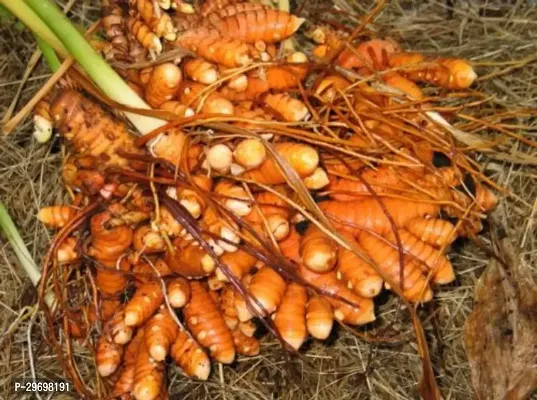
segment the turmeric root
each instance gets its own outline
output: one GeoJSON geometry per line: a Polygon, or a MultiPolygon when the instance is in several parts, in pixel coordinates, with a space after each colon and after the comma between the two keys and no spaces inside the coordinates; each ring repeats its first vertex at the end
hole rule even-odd
{"type": "MultiPolygon", "coordinates": [[[[319,156],[316,150],[312,147],[303,144],[288,142],[283,142],[275,145],[276,150],[290,165],[301,177],[306,177],[312,174],[318,166],[319,160],[319,156]]],[[[257,168],[246,172],[242,175],[245,179],[249,179],[257,182],[263,184],[273,185],[278,184],[285,183],[285,177],[280,171],[278,165],[271,157],[267,157],[267,159],[257,168]]]]}
{"type": "MultiPolygon", "coordinates": [[[[283,278],[275,271],[271,267],[264,266],[254,274],[249,286],[248,290],[251,296],[261,304],[262,308],[261,310],[255,301],[251,301],[254,308],[262,315],[270,315],[275,311],[281,302],[286,288],[286,284],[283,278]]],[[[242,323],[249,320],[254,316],[253,315],[247,304],[245,299],[241,298],[236,300],[236,303],[239,319],[242,323]]]]}
{"type": "Polygon", "coordinates": [[[144,284],[137,289],[132,298],[125,306],[125,324],[128,326],[137,326],[141,325],[151,317],[163,301],[163,295],[160,282],[149,282],[144,284]]]}
{"type": "Polygon", "coordinates": [[[231,363],[235,358],[235,349],[232,336],[217,306],[213,301],[207,292],[199,282],[193,281],[191,284],[191,300],[183,309],[185,319],[189,330],[201,345],[209,349],[211,355],[218,361],[225,364],[231,363]]]}
{"type": "Polygon", "coordinates": [[[173,359],[183,370],[186,375],[192,377],[202,380],[207,380],[211,367],[210,361],[206,353],[202,349],[199,344],[184,331],[180,330],[171,348],[170,353],[173,359]]]}
{"type": "Polygon", "coordinates": [[[179,327],[166,308],[161,305],[161,309],[148,321],[144,327],[145,335],[145,344],[152,358],[157,361],[163,361],[168,353],[171,345],[174,343],[179,331],[179,327]]]}
{"type": "Polygon", "coordinates": [[[324,340],[329,336],[332,330],[334,318],[334,314],[331,303],[321,296],[315,296],[310,299],[307,305],[306,320],[307,329],[310,335],[317,339],[324,340]]]}
{"type": "Polygon", "coordinates": [[[277,311],[272,316],[276,328],[283,339],[287,343],[297,351],[304,342],[307,336],[306,327],[306,308],[307,296],[306,289],[301,285],[294,283],[290,283],[287,287],[277,311]]]}
{"type": "Polygon", "coordinates": [[[159,394],[164,381],[164,366],[162,363],[151,358],[149,351],[144,341],[142,340],[139,347],[138,354],[135,365],[133,395],[136,400],[155,400],[159,394]]]}
{"type": "Polygon", "coordinates": [[[303,264],[312,271],[321,273],[330,271],[334,268],[337,258],[337,245],[318,228],[313,224],[311,224],[302,237],[300,245],[300,253],[303,264]]]}
{"type": "Polygon", "coordinates": [[[38,212],[37,218],[42,222],[49,228],[62,228],[66,224],[78,214],[78,210],[77,209],[67,205],[56,205],[54,206],[44,207],[38,212]]]}

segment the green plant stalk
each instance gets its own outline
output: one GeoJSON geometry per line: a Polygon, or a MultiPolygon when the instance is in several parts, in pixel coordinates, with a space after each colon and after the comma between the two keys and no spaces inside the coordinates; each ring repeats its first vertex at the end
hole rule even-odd
{"type": "Polygon", "coordinates": [[[0,4],[4,5],[9,10],[23,23],[38,36],[48,43],[60,56],[65,57],[68,55],[68,51],[61,42],[56,35],[40,18],[23,0],[0,0],[0,4]]]}
{"type": "Polygon", "coordinates": [[[38,36],[36,36],[36,40],[37,44],[45,59],[50,69],[54,73],[60,68],[61,64],[53,48],[45,41],[38,36]]]}
{"type": "MultiPolygon", "coordinates": [[[[75,58],[93,80],[97,86],[113,100],[119,103],[133,108],[146,109],[151,109],[122,79],[92,47],[73,25],[59,8],[49,0],[25,0],[45,24],[49,26],[61,41],[70,54],[75,58]]],[[[133,124],[142,134],[146,134],[166,124],[163,120],[131,113],[124,113],[133,124]]],[[[18,2],[22,0],[2,0],[6,2],[18,2]]]]}
{"type": "Polygon", "coordinates": [[[34,286],[38,284],[41,274],[26,246],[7,210],[4,204],[0,202],[0,229],[12,246],[16,255],[24,269],[27,273],[34,286]]]}
{"type": "MultiPolygon", "coordinates": [[[[37,286],[41,278],[41,273],[34,261],[19,232],[7,210],[4,204],[0,201],[0,232],[2,232],[11,245],[20,263],[30,279],[33,285],[37,286]]],[[[45,302],[52,311],[55,307],[55,295],[51,292],[47,292],[45,295],[45,302]]]]}

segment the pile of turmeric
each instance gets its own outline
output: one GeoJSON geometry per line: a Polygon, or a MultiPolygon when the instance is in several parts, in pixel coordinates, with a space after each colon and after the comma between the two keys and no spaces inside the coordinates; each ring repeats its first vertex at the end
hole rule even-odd
{"type": "Polygon", "coordinates": [[[67,337],[93,343],[97,370],[114,396],[142,400],[164,399],[168,395],[166,358],[171,358],[187,377],[207,380],[214,361],[230,364],[239,356],[253,356],[262,351],[253,318],[261,318],[289,350],[298,351],[308,339],[326,340],[336,322],[360,327],[375,320],[375,297],[385,289],[397,289],[408,302],[425,303],[433,299],[435,287],[452,282],[457,277],[447,251],[457,237],[478,234],[482,221],[498,202],[468,156],[451,148],[452,138],[418,109],[427,99],[419,85],[425,83],[452,90],[469,88],[476,76],[468,61],[427,57],[402,50],[396,42],[377,38],[353,44],[354,52],[344,48],[345,38],[327,27],[314,27],[308,34],[317,44],[312,55],[286,51],[281,42],[292,37],[305,20],[257,3],[217,0],[207,0],[198,8],[181,1],[128,0],[128,5],[109,0],[103,9],[103,25],[110,44],[126,57],[151,57],[178,46],[192,55],[146,68],[119,71],[150,106],[178,117],[198,116],[195,124],[174,126],[145,142],[135,138],[126,124],[80,91],[64,88],[53,95],[47,112],[70,152],[61,171],[74,203],[44,207],[37,217],[48,227],[61,230],[62,241],[54,249],[52,266],[88,272],[91,301],[77,306],[84,318],[72,318],[73,312],[59,315],[67,337]],[[314,219],[303,194],[308,194],[332,227],[314,219]],[[331,61],[324,70],[311,66],[331,61]],[[76,221],[87,220],[87,229],[76,221]],[[389,107],[399,112],[382,113],[389,107]]]}

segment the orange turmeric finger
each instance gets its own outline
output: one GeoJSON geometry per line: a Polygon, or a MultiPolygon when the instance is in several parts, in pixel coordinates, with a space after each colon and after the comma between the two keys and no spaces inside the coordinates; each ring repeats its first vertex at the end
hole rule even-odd
{"type": "Polygon", "coordinates": [[[343,203],[339,201],[328,201],[322,202],[318,205],[328,218],[339,228],[347,231],[351,233],[357,233],[361,230],[369,230],[382,234],[392,230],[390,221],[386,215],[388,213],[397,227],[403,226],[410,220],[417,217],[432,216],[436,215],[439,211],[438,205],[422,202],[396,199],[386,198],[382,200],[383,207],[382,208],[377,199],[367,199],[359,201],[351,201],[343,203]]]}
{"type": "Polygon", "coordinates": [[[170,100],[172,101],[167,101],[161,104],[159,108],[161,109],[159,110],[167,111],[182,117],[189,117],[193,115],[194,115],[194,111],[190,108],[180,102],[175,100],[170,100]]]}
{"type": "Polygon", "coordinates": [[[219,306],[222,312],[222,315],[227,325],[230,330],[234,330],[238,326],[239,322],[236,308],[235,307],[235,300],[236,292],[231,284],[226,284],[223,288],[220,294],[219,301],[219,306]]]}
{"type": "Polygon", "coordinates": [[[249,197],[244,188],[229,181],[221,181],[214,187],[214,193],[221,196],[222,205],[230,211],[239,216],[246,216],[252,211],[252,207],[249,201],[249,197]]]}
{"type": "Polygon", "coordinates": [[[170,15],[164,12],[156,11],[154,2],[151,0],[129,0],[130,5],[135,7],[142,18],[158,37],[163,37],[168,40],[174,40],[176,36],[174,27],[170,15]]]}
{"type": "Polygon", "coordinates": [[[449,221],[437,218],[423,218],[419,217],[410,220],[404,225],[405,229],[425,242],[439,248],[451,244],[456,239],[455,228],[449,221]]]}
{"type": "MultiPolygon", "coordinates": [[[[437,283],[444,284],[452,282],[455,278],[453,267],[445,255],[441,254],[440,251],[427,243],[421,240],[416,236],[404,229],[398,229],[399,239],[401,243],[402,250],[406,253],[412,255],[425,264],[428,269],[432,271],[432,280],[437,283]]],[[[395,247],[396,244],[395,237],[393,233],[386,235],[386,236],[395,247]]]]}
{"type": "Polygon", "coordinates": [[[37,216],[37,218],[48,227],[53,228],[62,228],[66,224],[78,214],[78,210],[70,206],[55,205],[57,206],[42,207],[37,216]]]}
{"type": "Polygon", "coordinates": [[[215,270],[215,264],[212,258],[201,246],[198,242],[181,237],[180,237],[173,240],[174,248],[173,252],[169,250],[166,253],[165,260],[169,267],[175,272],[186,278],[197,278],[206,276],[215,270]]]}
{"type": "MultiPolygon", "coordinates": [[[[212,12],[206,15],[206,19],[211,23],[219,21],[220,19],[241,13],[251,11],[263,9],[266,7],[260,3],[253,3],[245,2],[241,3],[233,2],[230,4],[228,4],[212,11],[212,12]]],[[[203,12],[205,8],[206,1],[202,7],[203,12]]],[[[223,0],[224,2],[227,0],[223,0]]]]}
{"type": "Polygon", "coordinates": [[[78,243],[77,239],[73,237],[69,237],[63,242],[59,246],[56,254],[56,258],[59,263],[67,263],[75,261],[79,259],[81,254],[79,250],[77,249],[78,243]]]}
{"type": "Polygon", "coordinates": [[[171,306],[175,308],[181,308],[185,306],[190,299],[191,290],[190,292],[190,286],[187,280],[181,277],[176,277],[171,280],[167,282],[167,295],[171,306]]]}
{"type": "Polygon", "coordinates": [[[302,237],[300,245],[300,253],[303,264],[312,271],[321,273],[330,271],[334,268],[337,258],[337,245],[319,229],[313,224],[310,225],[302,237]]]}
{"type": "Polygon", "coordinates": [[[189,330],[201,345],[209,349],[212,356],[218,361],[225,364],[231,363],[235,358],[235,350],[232,336],[217,306],[203,287],[201,283],[194,281],[191,284],[191,300],[183,309],[184,316],[189,330]]]}
{"type": "Polygon", "coordinates": [[[135,365],[134,385],[132,394],[136,400],[155,400],[159,394],[164,381],[164,366],[162,362],[158,362],[151,358],[149,351],[144,341],[142,340],[139,347],[138,354],[135,365]]]}
{"type": "MultiPolygon", "coordinates": [[[[353,251],[340,247],[338,250],[338,257],[337,274],[339,278],[347,282],[348,287],[360,296],[368,298],[374,297],[379,294],[382,289],[383,283],[383,279],[375,270],[353,251]]],[[[347,241],[352,242],[358,245],[352,235],[344,234],[347,241]]]]}
{"type": "Polygon", "coordinates": [[[157,361],[163,361],[168,353],[171,345],[174,343],[179,331],[179,326],[170,314],[167,308],[161,306],[161,309],[148,321],[144,327],[145,335],[145,344],[152,358],[157,361]]]}
{"type": "Polygon", "coordinates": [[[107,377],[111,375],[117,370],[121,363],[121,359],[123,352],[122,346],[112,341],[110,337],[106,335],[104,335],[99,338],[96,351],[96,359],[97,369],[100,375],[104,377],[107,377]]]}
{"type": "Polygon", "coordinates": [[[113,395],[116,396],[130,395],[134,387],[135,366],[139,348],[144,336],[144,332],[143,329],[139,329],[133,339],[126,345],[123,356],[123,364],[122,362],[123,369],[118,379],[114,384],[113,389],[113,395]]]}
{"type": "Polygon", "coordinates": [[[264,9],[252,10],[239,13],[216,20],[212,24],[221,34],[236,38],[247,43],[254,43],[261,41],[268,43],[272,43],[282,41],[289,37],[300,27],[304,20],[286,12],[263,8],[264,9]]]}
{"type": "MultiPolygon", "coordinates": [[[[319,156],[317,152],[313,147],[298,143],[285,142],[278,143],[274,146],[279,155],[284,158],[300,177],[306,177],[312,174],[318,166],[319,160],[319,156]]],[[[281,172],[276,162],[269,156],[258,168],[245,172],[242,176],[246,179],[252,180],[262,184],[267,184],[271,185],[285,183],[286,181],[284,176],[281,172]]]]}
{"type": "MultiPolygon", "coordinates": [[[[248,290],[252,298],[258,301],[251,300],[252,306],[262,315],[270,315],[275,311],[281,302],[286,288],[286,284],[283,278],[275,271],[271,267],[264,266],[254,274],[250,283],[248,290]],[[260,309],[257,302],[263,307],[260,309]]],[[[254,316],[248,306],[244,298],[238,298],[236,304],[239,318],[242,323],[249,320],[254,316]]]]}
{"type": "Polygon", "coordinates": [[[382,75],[382,79],[387,85],[392,87],[400,91],[404,94],[408,95],[411,99],[416,100],[420,100],[424,98],[423,91],[415,83],[401,75],[397,73],[393,72],[389,72],[382,75]]]}
{"type": "Polygon", "coordinates": [[[334,316],[339,321],[353,325],[362,325],[371,322],[375,320],[374,305],[372,300],[360,297],[349,290],[346,285],[337,279],[335,271],[321,274],[313,272],[302,266],[300,270],[301,275],[307,282],[320,289],[349,301],[352,305],[346,303],[340,300],[327,296],[325,297],[332,305],[334,309],[334,316]]]}
{"type": "Polygon", "coordinates": [[[300,82],[305,78],[308,72],[308,64],[307,66],[308,58],[304,53],[296,52],[291,54],[287,57],[287,61],[289,64],[278,66],[272,66],[267,69],[266,74],[266,80],[271,89],[280,90],[294,88],[298,87],[300,82]]]}
{"type": "Polygon", "coordinates": [[[470,87],[476,79],[477,75],[470,64],[466,60],[454,58],[440,58],[433,61],[438,63],[448,68],[450,75],[449,82],[447,86],[450,89],[465,89],[470,87]]]}
{"type": "Polygon", "coordinates": [[[236,146],[233,155],[234,159],[238,164],[247,169],[253,169],[259,167],[263,162],[266,158],[266,151],[265,147],[261,141],[257,139],[244,139],[236,146]]]}
{"type": "Polygon", "coordinates": [[[124,321],[124,308],[120,307],[112,317],[111,319],[106,322],[104,329],[105,334],[109,336],[115,343],[122,345],[127,344],[131,340],[133,333],[132,328],[127,326],[124,321]]]}
{"type": "Polygon", "coordinates": [[[220,94],[227,99],[234,102],[252,101],[257,99],[263,94],[267,92],[270,88],[269,83],[264,79],[257,78],[252,76],[247,76],[247,86],[242,90],[237,90],[230,87],[225,87],[220,90],[220,94]]]}
{"type": "Polygon", "coordinates": [[[135,231],[133,237],[133,246],[136,251],[140,254],[148,254],[162,252],[166,250],[166,244],[164,240],[160,234],[152,229],[150,225],[140,225],[135,231]]]}
{"type": "Polygon", "coordinates": [[[162,53],[162,45],[159,38],[156,34],[152,32],[150,27],[140,19],[136,17],[128,17],[126,26],[131,35],[135,37],[138,42],[145,48],[149,50],[153,50],[157,54],[162,53]]]}
{"type": "Polygon", "coordinates": [[[334,319],[334,314],[332,306],[328,300],[320,296],[315,296],[310,299],[307,305],[306,322],[307,329],[310,335],[317,339],[323,340],[329,337],[332,330],[334,319]]]}
{"type": "MultiPolygon", "coordinates": [[[[257,261],[256,257],[252,256],[247,252],[239,248],[236,252],[227,252],[223,254],[220,258],[220,262],[226,266],[229,270],[232,275],[240,279],[248,273],[253,268],[257,261]]],[[[228,282],[228,278],[220,268],[216,268],[216,275],[218,279],[224,282],[228,282]]]]}
{"type": "Polygon", "coordinates": [[[125,324],[128,326],[139,326],[149,319],[158,308],[163,301],[163,295],[160,281],[156,282],[152,281],[142,285],[136,290],[132,298],[125,306],[125,324]]]}
{"type": "Polygon", "coordinates": [[[217,81],[219,77],[217,69],[210,63],[200,58],[196,58],[188,60],[184,63],[184,69],[185,73],[188,77],[194,81],[209,85],[217,81]]]}
{"type": "Polygon", "coordinates": [[[187,376],[196,378],[202,380],[207,380],[210,372],[211,366],[209,358],[196,341],[190,337],[188,333],[183,330],[180,330],[171,348],[170,353],[173,359],[183,370],[187,376]]]}
{"type": "Polygon", "coordinates": [[[182,80],[182,74],[180,69],[173,63],[169,62],[154,67],[147,85],[145,94],[146,100],[152,107],[158,107],[167,101],[172,100],[176,94],[182,80]]]}
{"type": "Polygon", "coordinates": [[[407,257],[403,257],[403,270],[401,271],[399,252],[388,244],[371,234],[362,231],[359,236],[359,242],[362,247],[379,267],[386,274],[398,285],[400,285],[405,298],[413,302],[426,302],[432,299],[432,292],[419,266],[407,257]]]}
{"type": "Polygon", "coordinates": [[[475,200],[478,206],[485,211],[489,211],[495,208],[498,203],[498,199],[492,191],[482,185],[478,185],[476,188],[475,200]]]}
{"type": "Polygon", "coordinates": [[[277,94],[268,94],[264,100],[266,105],[267,105],[279,114],[285,121],[294,122],[305,120],[309,117],[310,113],[306,105],[301,101],[292,97],[285,93],[279,93],[277,94]]]}
{"type": "Polygon", "coordinates": [[[296,350],[298,350],[304,342],[307,336],[306,325],[306,309],[307,295],[306,290],[303,286],[296,283],[290,283],[287,288],[280,304],[277,310],[272,316],[276,328],[283,340],[296,350]]]}
{"type": "Polygon", "coordinates": [[[217,31],[212,34],[210,30],[203,28],[195,28],[198,32],[190,32],[189,34],[178,37],[176,42],[180,46],[184,47],[210,62],[217,64],[221,64],[226,67],[233,68],[244,66],[252,62],[251,53],[251,47],[242,41],[235,38],[222,36],[217,31]]]}
{"type": "Polygon", "coordinates": [[[254,337],[250,337],[246,335],[239,329],[235,328],[232,332],[234,343],[237,353],[242,355],[249,356],[255,356],[259,354],[259,348],[260,344],[258,339],[254,337]]]}

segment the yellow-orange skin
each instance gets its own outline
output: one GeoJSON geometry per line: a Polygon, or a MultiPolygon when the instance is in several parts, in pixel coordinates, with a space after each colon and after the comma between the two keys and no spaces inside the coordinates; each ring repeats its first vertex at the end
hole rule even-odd
{"type": "MultiPolygon", "coordinates": [[[[273,313],[281,303],[286,287],[284,279],[275,271],[271,267],[264,266],[254,274],[248,287],[248,291],[252,298],[257,300],[262,307],[261,310],[255,301],[251,301],[253,307],[262,315],[269,315],[273,313]]],[[[245,299],[240,298],[236,304],[239,310],[239,319],[243,322],[247,321],[253,317],[253,315],[247,305],[245,299]]]]}
{"type": "Polygon", "coordinates": [[[75,90],[62,90],[51,104],[50,112],[54,119],[56,128],[62,136],[69,140],[75,152],[81,155],[89,155],[100,160],[101,165],[105,166],[114,165],[123,166],[127,165],[127,160],[116,154],[119,149],[129,152],[137,152],[133,139],[123,123],[116,119],[109,113],[105,112],[101,107],[75,90]]]}
{"type": "Polygon", "coordinates": [[[337,245],[319,229],[313,224],[310,225],[302,237],[300,244],[300,252],[302,263],[309,269],[315,272],[328,272],[334,268],[337,258],[337,245]]]}
{"type": "Polygon", "coordinates": [[[175,96],[182,81],[182,74],[180,69],[174,63],[165,63],[154,67],[146,87],[145,96],[147,102],[153,107],[158,107],[167,101],[172,100],[175,96]]]}
{"type": "Polygon", "coordinates": [[[402,290],[404,295],[409,301],[416,302],[426,302],[432,299],[432,292],[418,264],[407,257],[403,257],[403,281],[401,282],[401,275],[399,257],[399,252],[381,239],[374,236],[368,233],[362,232],[359,236],[359,242],[361,246],[384,273],[388,275],[397,285],[402,285],[402,290]]]}
{"type": "Polygon", "coordinates": [[[134,387],[135,366],[139,348],[144,337],[144,333],[143,329],[139,329],[133,339],[125,346],[123,357],[123,368],[118,379],[114,384],[113,389],[113,396],[129,396],[134,387]]]}
{"type": "Polygon", "coordinates": [[[305,287],[296,283],[290,283],[287,288],[278,309],[272,317],[277,330],[284,340],[292,347],[297,351],[306,339],[307,333],[305,316],[306,312],[307,294],[305,287]]]}
{"type": "Polygon", "coordinates": [[[202,260],[207,254],[204,249],[200,247],[198,243],[192,240],[186,240],[180,237],[175,239],[173,243],[175,247],[175,252],[168,251],[166,252],[165,261],[172,271],[179,274],[184,277],[191,278],[198,278],[208,276],[212,270],[205,270],[202,264],[202,260]]]}
{"type": "Polygon", "coordinates": [[[317,339],[322,340],[326,339],[332,331],[334,320],[334,314],[332,306],[328,300],[320,296],[315,296],[310,299],[307,305],[306,318],[306,324],[308,332],[310,335],[317,339]]]}
{"type": "MultiPolygon", "coordinates": [[[[402,250],[407,254],[409,254],[419,260],[425,265],[425,269],[432,272],[432,280],[437,283],[444,284],[452,282],[455,278],[453,267],[448,259],[436,248],[421,240],[416,236],[404,229],[398,229],[399,238],[401,243],[402,250]]],[[[396,241],[393,233],[386,236],[395,247],[396,245],[396,241]]]]}
{"type": "MultiPolygon", "coordinates": [[[[319,160],[318,153],[313,147],[298,143],[285,142],[274,145],[276,151],[286,160],[299,176],[306,177],[312,174],[318,166],[319,160]]],[[[248,171],[242,175],[245,179],[249,179],[262,184],[272,185],[286,183],[285,176],[281,173],[277,164],[269,154],[259,168],[248,171]]]]}
{"type": "Polygon", "coordinates": [[[259,354],[259,350],[260,345],[259,340],[254,337],[251,337],[244,334],[239,328],[235,328],[232,332],[234,342],[237,353],[242,355],[249,356],[255,356],[259,354]]]}
{"type": "Polygon", "coordinates": [[[158,397],[164,381],[164,364],[153,359],[152,359],[143,339],[140,344],[135,366],[133,393],[135,400],[153,400],[158,397]]]}
{"type": "Polygon", "coordinates": [[[285,121],[292,122],[300,121],[306,118],[309,114],[307,106],[301,101],[292,97],[285,93],[278,93],[276,94],[268,94],[265,98],[265,104],[267,105],[277,112],[285,121]]]}
{"type": "MultiPolygon", "coordinates": [[[[220,258],[220,262],[226,266],[234,276],[240,279],[248,273],[249,273],[256,263],[257,259],[245,251],[239,248],[236,252],[225,252],[220,258]]],[[[222,271],[221,279],[226,281],[228,280],[222,271]]]]}
{"type": "Polygon", "coordinates": [[[152,358],[158,361],[163,361],[171,346],[175,340],[179,331],[179,327],[166,308],[161,308],[154,316],[149,319],[144,328],[145,336],[145,344],[152,358]]]}
{"type": "Polygon", "coordinates": [[[346,303],[328,296],[324,297],[330,302],[334,308],[334,316],[340,321],[352,325],[362,325],[373,321],[375,318],[373,301],[371,299],[363,298],[350,291],[345,284],[337,279],[335,271],[321,274],[316,273],[309,270],[302,265],[300,271],[301,275],[307,282],[320,289],[333,295],[336,295],[352,303],[352,305],[346,303]]]}
{"type": "Polygon", "coordinates": [[[210,361],[208,356],[202,349],[199,344],[184,331],[180,330],[173,345],[172,345],[170,353],[173,359],[183,370],[187,376],[203,380],[207,380],[210,370],[210,361]]]}
{"type": "Polygon", "coordinates": [[[172,307],[178,308],[182,307],[188,303],[190,299],[191,293],[190,285],[187,280],[181,277],[174,277],[173,279],[167,282],[167,294],[170,301],[172,307]]]}
{"type": "MultiPolygon", "coordinates": [[[[342,202],[336,201],[325,201],[318,205],[328,218],[339,228],[355,234],[363,230],[369,230],[381,234],[388,232],[392,229],[390,222],[384,211],[376,199],[372,198],[359,201],[342,202]]],[[[438,205],[423,202],[386,198],[381,200],[387,212],[392,218],[397,227],[403,226],[410,220],[417,217],[430,216],[438,215],[439,209],[438,205]]]]}
{"type": "MultiPolygon", "coordinates": [[[[368,264],[354,252],[343,247],[339,247],[338,252],[338,262],[337,267],[338,271],[341,275],[341,279],[351,284],[352,286],[351,290],[362,297],[373,297],[379,294],[382,289],[383,283],[383,278],[368,264]]],[[[347,241],[358,245],[353,237],[348,234],[344,234],[347,241]]]]}
{"type": "Polygon", "coordinates": [[[66,205],[55,205],[55,206],[42,207],[38,214],[38,219],[45,224],[48,228],[61,228],[64,226],[78,214],[78,210],[70,206],[66,205]]]}
{"type": "Polygon", "coordinates": [[[123,352],[122,346],[113,342],[109,336],[104,335],[99,338],[96,351],[96,362],[98,371],[101,376],[107,377],[114,373],[120,365],[123,352]]]}
{"type": "Polygon", "coordinates": [[[235,305],[235,300],[236,294],[235,290],[231,284],[226,284],[223,288],[220,293],[219,300],[219,306],[226,324],[230,330],[234,330],[238,326],[239,322],[237,311],[235,305]]]}
{"type": "Polygon", "coordinates": [[[150,318],[162,303],[164,298],[163,295],[160,281],[151,281],[140,286],[135,292],[133,297],[125,306],[125,321],[128,326],[137,326],[141,325],[150,318]]]}
{"type": "Polygon", "coordinates": [[[457,236],[455,232],[455,228],[449,221],[437,218],[421,218],[419,217],[408,221],[405,227],[406,230],[418,237],[423,241],[432,245],[438,248],[440,248],[450,244],[455,240],[457,236]]]}
{"type": "Polygon", "coordinates": [[[303,20],[286,12],[263,8],[261,9],[251,10],[234,14],[214,21],[212,24],[222,36],[226,35],[251,44],[261,41],[268,43],[278,42],[291,36],[302,24],[303,20]]]}
{"type": "Polygon", "coordinates": [[[217,306],[213,301],[208,293],[198,281],[191,282],[191,300],[183,309],[184,316],[189,330],[201,345],[209,349],[211,356],[220,362],[227,364],[231,363],[235,358],[235,350],[231,333],[224,320],[217,306]]]}
{"type": "MultiPolygon", "coordinates": [[[[206,18],[210,24],[211,23],[216,22],[223,18],[245,12],[263,9],[266,7],[259,3],[251,3],[247,2],[241,3],[231,2],[231,4],[227,4],[220,8],[214,10],[208,14],[206,14],[206,18]]],[[[211,3],[211,0],[207,1],[209,2],[204,2],[202,8],[202,12],[204,11],[207,3],[211,3]]],[[[220,0],[218,1],[226,2],[226,0],[220,0]]]]}
{"type": "Polygon", "coordinates": [[[157,259],[152,265],[146,262],[141,262],[136,263],[132,269],[132,273],[135,279],[135,287],[137,288],[141,285],[148,282],[158,280],[159,276],[164,277],[171,275],[173,273],[167,265],[162,259],[157,259]]]}
{"type": "Polygon", "coordinates": [[[211,84],[215,82],[218,78],[218,74],[216,68],[211,64],[201,58],[196,58],[188,60],[184,63],[184,69],[185,73],[188,77],[194,81],[199,82],[205,84],[211,84]]]}
{"type": "Polygon", "coordinates": [[[183,34],[177,38],[177,44],[194,52],[199,56],[204,58],[208,61],[216,64],[220,64],[226,67],[233,68],[240,67],[248,64],[252,61],[251,54],[252,48],[242,41],[228,36],[221,36],[217,30],[213,28],[200,27],[192,29],[187,35],[183,34]]]}

